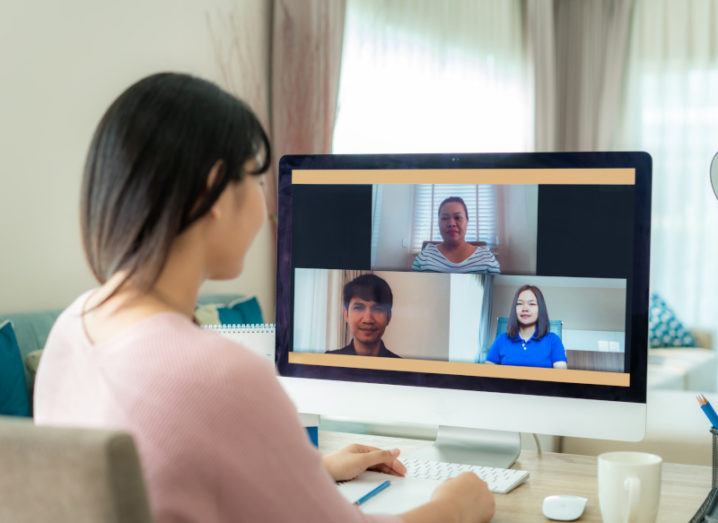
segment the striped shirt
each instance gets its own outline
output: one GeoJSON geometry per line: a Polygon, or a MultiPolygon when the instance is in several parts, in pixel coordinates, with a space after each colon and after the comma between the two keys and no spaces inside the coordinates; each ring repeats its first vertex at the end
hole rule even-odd
{"type": "Polygon", "coordinates": [[[456,263],[449,261],[439,250],[437,245],[429,243],[416,257],[412,265],[412,271],[431,272],[474,273],[500,273],[500,265],[491,251],[486,246],[477,246],[474,252],[463,261],[456,263]]]}

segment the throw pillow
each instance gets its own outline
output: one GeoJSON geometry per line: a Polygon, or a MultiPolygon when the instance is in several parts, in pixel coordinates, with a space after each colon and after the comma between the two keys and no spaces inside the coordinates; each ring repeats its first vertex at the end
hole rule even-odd
{"type": "Polygon", "coordinates": [[[218,307],[219,318],[221,324],[259,324],[263,323],[263,317],[259,303],[256,297],[244,298],[235,300],[222,307],[218,307]]]}
{"type": "Polygon", "coordinates": [[[0,326],[0,415],[22,416],[30,417],[30,407],[23,363],[12,324],[8,321],[4,321],[0,326]]]}
{"type": "Polygon", "coordinates": [[[660,295],[653,293],[650,298],[649,309],[649,347],[653,348],[662,347],[696,347],[696,342],[693,336],[677,317],[675,313],[660,295]]]}
{"type": "Polygon", "coordinates": [[[35,376],[44,350],[36,350],[29,353],[25,356],[25,367],[30,377],[31,383],[34,383],[35,376]]]}
{"type": "Polygon", "coordinates": [[[227,304],[206,304],[198,305],[195,310],[195,319],[201,325],[213,325],[220,324],[224,325],[233,324],[259,324],[263,323],[263,315],[258,301],[255,296],[248,298],[241,298],[234,300],[227,304]]]}

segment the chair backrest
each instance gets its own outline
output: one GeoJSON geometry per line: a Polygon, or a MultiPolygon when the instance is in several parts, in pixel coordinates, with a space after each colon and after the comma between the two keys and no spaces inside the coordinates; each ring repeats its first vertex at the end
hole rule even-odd
{"type": "Polygon", "coordinates": [[[54,523],[151,523],[152,519],[138,455],[130,435],[121,431],[36,426],[27,418],[0,417],[0,521],[23,523],[50,521],[54,523]]]}
{"type": "MultiPolygon", "coordinates": [[[[560,320],[549,320],[549,330],[559,336],[559,338],[562,338],[562,326],[563,322],[560,320]]],[[[503,316],[497,317],[497,330],[496,334],[497,336],[507,331],[508,322],[508,318],[503,316]]]]}
{"type": "MultiPolygon", "coordinates": [[[[427,241],[423,241],[421,249],[423,251],[425,247],[429,244],[431,244],[438,245],[442,243],[442,241],[433,241],[425,240],[427,241]]],[[[467,241],[467,243],[468,243],[475,246],[486,246],[487,244],[486,242],[482,241],[467,241]]]]}

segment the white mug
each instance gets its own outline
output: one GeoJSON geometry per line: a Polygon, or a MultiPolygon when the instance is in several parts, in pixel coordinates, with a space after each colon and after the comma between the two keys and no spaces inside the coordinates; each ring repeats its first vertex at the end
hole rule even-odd
{"type": "Polygon", "coordinates": [[[655,522],[658,510],[661,482],[661,470],[662,458],[657,455],[639,452],[611,452],[598,455],[598,492],[601,515],[604,523],[651,523],[655,522]]]}

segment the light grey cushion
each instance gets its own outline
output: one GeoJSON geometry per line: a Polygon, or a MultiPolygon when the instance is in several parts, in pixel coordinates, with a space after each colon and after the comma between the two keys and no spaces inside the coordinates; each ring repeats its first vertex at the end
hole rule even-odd
{"type": "Polygon", "coordinates": [[[0,500],[0,521],[23,523],[46,521],[57,523],[117,523],[122,522],[151,523],[151,516],[138,456],[131,436],[120,431],[35,426],[30,420],[0,416],[0,500]]]}

